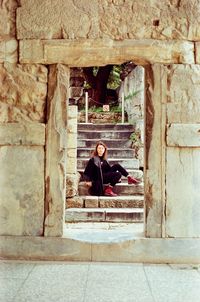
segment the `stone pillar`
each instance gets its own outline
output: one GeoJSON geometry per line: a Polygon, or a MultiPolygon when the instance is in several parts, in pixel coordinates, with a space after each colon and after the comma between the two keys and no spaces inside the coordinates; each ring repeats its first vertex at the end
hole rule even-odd
{"type": "Polygon", "coordinates": [[[77,171],[77,125],[78,111],[78,107],[75,105],[69,105],[68,114],[67,138],[67,163],[66,168],[67,166],[66,189],[66,207],[82,207],[82,203],[83,203],[82,199],[78,196],[78,184],[80,179],[80,175],[77,171]]]}
{"type": "Polygon", "coordinates": [[[165,105],[162,92],[165,88],[164,84],[166,82],[163,77],[163,66],[158,64],[153,65],[145,68],[145,84],[146,88],[145,116],[145,160],[144,164],[145,188],[145,233],[146,237],[157,238],[162,237],[162,231],[165,202],[165,149],[166,151],[165,142],[165,105]],[[160,79],[163,79],[163,84],[161,87],[160,79]]]}
{"type": "Polygon", "coordinates": [[[46,138],[46,175],[45,179],[46,183],[45,218],[45,229],[44,236],[62,236],[63,232],[66,188],[66,137],[67,115],[67,108],[66,106],[68,97],[69,83],[69,69],[62,65],[59,64],[50,66],[48,94],[47,119],[46,138]]]}
{"type": "Polygon", "coordinates": [[[23,65],[17,64],[12,64],[7,61],[0,65],[0,214],[0,235],[35,236],[43,236],[44,212],[44,161],[45,131],[45,113],[47,89],[47,67],[35,64],[27,64],[23,65]]]}

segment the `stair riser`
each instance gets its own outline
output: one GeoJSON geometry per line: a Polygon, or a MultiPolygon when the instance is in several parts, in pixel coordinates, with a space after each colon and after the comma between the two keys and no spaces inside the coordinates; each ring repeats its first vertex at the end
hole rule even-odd
{"type": "Polygon", "coordinates": [[[109,139],[126,139],[128,140],[132,132],[132,131],[121,132],[117,131],[113,132],[109,131],[105,132],[89,131],[91,132],[83,132],[79,131],[78,134],[78,139],[94,139],[98,140],[100,139],[102,140],[106,138],[109,139]]]}
{"type": "MultiPolygon", "coordinates": [[[[109,154],[109,157],[112,158],[133,158],[134,154],[134,152],[131,148],[130,150],[108,150],[109,154]]],[[[77,152],[77,156],[83,158],[89,158],[91,155],[93,151],[93,148],[89,149],[91,150],[82,150],[78,149],[77,152]]]]}
{"type": "MultiPolygon", "coordinates": [[[[141,185],[136,186],[134,185],[126,185],[128,186],[120,185],[119,184],[114,187],[113,191],[120,196],[120,195],[124,196],[127,195],[131,196],[138,195],[143,195],[144,193],[144,187],[141,185]]],[[[88,189],[84,186],[80,185],[78,189],[79,192],[79,196],[83,196],[88,195],[88,189]]]]}
{"type": "Polygon", "coordinates": [[[140,199],[142,200],[135,201],[131,200],[121,201],[113,200],[107,201],[105,200],[99,201],[99,207],[102,208],[143,208],[144,204],[144,202],[142,198],[140,199]]]}
{"type": "Polygon", "coordinates": [[[128,222],[130,223],[143,222],[143,213],[126,213],[120,212],[122,213],[115,213],[95,212],[75,213],[77,212],[67,213],[66,211],[65,217],[65,221],[69,223],[70,222],[128,222]]]}
{"type": "Polygon", "coordinates": [[[79,199],[74,198],[70,198],[68,203],[68,199],[66,202],[66,207],[67,209],[74,208],[95,208],[93,209],[102,208],[143,208],[144,204],[144,200],[142,194],[139,198],[137,197],[134,198],[129,196],[123,199],[118,197],[117,198],[111,197],[99,197],[95,196],[79,197],[79,199]],[[81,199],[81,204],[80,202],[81,199]]]}
{"type": "Polygon", "coordinates": [[[123,124],[94,124],[78,124],[78,130],[86,130],[90,131],[101,130],[127,130],[134,131],[134,127],[133,126],[128,124],[129,125],[123,124]]]}
{"type": "MultiPolygon", "coordinates": [[[[109,148],[130,148],[131,146],[131,142],[127,140],[117,140],[119,141],[111,140],[107,140],[109,141],[104,140],[103,141],[107,146],[109,148]]],[[[90,140],[84,139],[82,140],[78,140],[78,148],[81,147],[92,148],[94,149],[98,140],[99,139],[90,140]]]]}
{"type": "MultiPolygon", "coordinates": [[[[139,161],[136,159],[129,160],[123,159],[125,160],[115,160],[117,161],[112,160],[112,162],[110,159],[109,163],[111,166],[118,163],[124,167],[126,169],[139,169],[139,161]]],[[[88,160],[89,159],[78,159],[77,162],[77,168],[80,169],[84,169],[86,167],[88,160]]]]}
{"type": "Polygon", "coordinates": [[[116,186],[115,186],[113,190],[116,194],[121,195],[143,195],[144,193],[144,187],[141,185],[128,185],[126,186],[118,185],[116,186]]]}

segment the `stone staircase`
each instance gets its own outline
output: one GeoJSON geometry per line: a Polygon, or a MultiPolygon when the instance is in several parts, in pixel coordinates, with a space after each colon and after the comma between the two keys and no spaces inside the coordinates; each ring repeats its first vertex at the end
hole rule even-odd
{"type": "MultiPolygon", "coordinates": [[[[88,190],[81,178],[79,185],[79,195],[83,201],[83,208],[67,208],[65,218],[67,222],[137,222],[142,222],[143,220],[144,187],[142,183],[138,185],[128,185],[126,178],[122,177],[122,182],[118,184],[114,187],[114,192],[118,194],[118,197],[96,196],[88,196],[88,190]]],[[[90,157],[91,153],[94,149],[97,141],[102,140],[108,147],[108,160],[110,164],[119,163],[132,175],[138,178],[142,178],[143,172],[139,170],[139,160],[134,158],[133,148],[131,150],[129,137],[134,130],[133,126],[128,124],[91,124],[79,123],[78,128],[77,166],[79,173],[82,175],[87,162],[90,157]]]]}

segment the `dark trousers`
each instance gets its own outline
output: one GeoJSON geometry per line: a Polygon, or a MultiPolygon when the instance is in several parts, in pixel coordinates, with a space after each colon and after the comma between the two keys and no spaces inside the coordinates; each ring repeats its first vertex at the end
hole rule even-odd
{"type": "Polygon", "coordinates": [[[118,183],[122,175],[126,177],[127,175],[128,177],[128,172],[119,164],[114,164],[109,172],[105,173],[103,173],[103,183],[106,184],[111,184],[109,185],[113,186],[117,183],[118,183]]]}

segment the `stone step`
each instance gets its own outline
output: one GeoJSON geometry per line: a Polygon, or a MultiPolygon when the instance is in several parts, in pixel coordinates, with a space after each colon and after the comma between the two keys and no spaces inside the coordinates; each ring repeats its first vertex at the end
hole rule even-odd
{"type": "MultiPolygon", "coordinates": [[[[133,158],[134,156],[134,150],[130,148],[109,148],[108,150],[110,159],[111,158],[133,158]]],[[[91,148],[82,147],[77,149],[77,156],[81,158],[89,158],[91,155],[94,149],[94,148],[91,147],[91,148]]]]}
{"type": "Polygon", "coordinates": [[[115,197],[101,196],[84,196],[82,197],[84,201],[84,207],[87,208],[95,208],[99,207],[100,208],[143,208],[144,204],[144,199],[143,195],[137,195],[133,196],[119,196],[115,197]]]}
{"type": "Polygon", "coordinates": [[[115,197],[101,196],[81,196],[67,199],[66,202],[66,208],[143,208],[144,204],[144,199],[143,195],[137,195],[133,196],[119,196],[115,197]]]}
{"type": "Polygon", "coordinates": [[[135,128],[134,127],[134,126],[127,123],[123,124],[102,124],[84,123],[78,123],[78,131],[81,130],[86,130],[90,131],[97,130],[124,130],[131,130],[133,132],[135,128]]]}
{"type": "Polygon", "coordinates": [[[65,211],[65,221],[69,223],[70,222],[130,222],[134,223],[139,222],[143,222],[143,216],[144,210],[140,208],[120,208],[120,209],[102,208],[97,209],[91,208],[82,208],[84,209],[76,208],[70,208],[65,211]]]}
{"type": "MultiPolygon", "coordinates": [[[[144,194],[144,185],[145,184],[141,183],[137,185],[128,185],[127,183],[123,183],[123,182],[121,183],[117,183],[114,187],[113,191],[119,195],[125,196],[142,195],[144,194]]],[[[79,185],[78,189],[79,193],[79,196],[84,196],[89,195],[88,193],[88,189],[84,182],[80,182],[79,185]]]]}
{"type": "MultiPolygon", "coordinates": [[[[108,148],[117,148],[115,147],[122,148],[130,148],[131,146],[131,141],[130,141],[126,139],[118,139],[104,138],[102,141],[106,144],[108,148]]],[[[94,138],[92,139],[86,138],[88,139],[81,139],[79,138],[77,142],[77,147],[79,148],[81,147],[92,148],[94,149],[99,139],[94,138]]]]}
{"type": "MultiPolygon", "coordinates": [[[[126,169],[139,169],[139,166],[140,164],[138,159],[117,159],[113,158],[108,160],[111,166],[117,163],[118,163],[124,167],[126,169]]],[[[77,158],[77,169],[83,169],[85,168],[88,161],[88,158],[77,158]]]]}
{"type": "Polygon", "coordinates": [[[129,140],[130,136],[133,132],[134,131],[128,130],[115,130],[117,131],[109,130],[79,130],[77,135],[78,139],[90,139],[103,140],[107,138],[108,139],[125,139],[129,140]]]}
{"type": "Polygon", "coordinates": [[[113,190],[116,194],[121,195],[143,195],[144,193],[144,183],[141,183],[137,185],[129,185],[126,183],[122,183],[124,182],[116,184],[113,190]]]}

